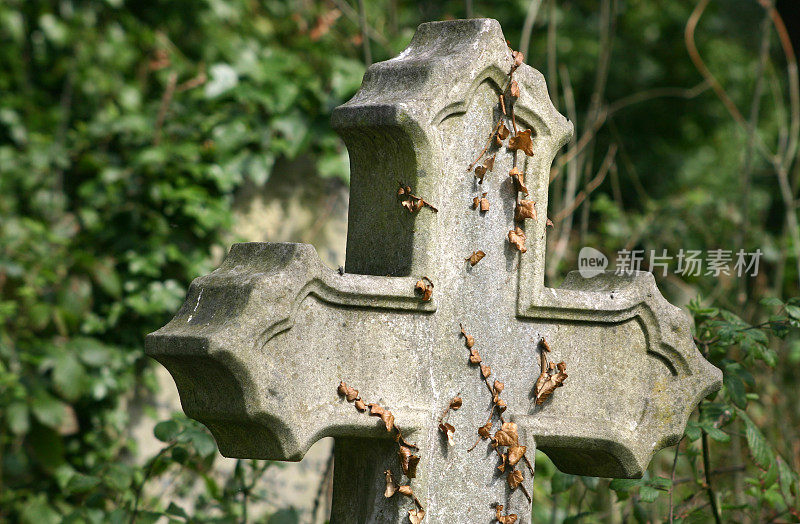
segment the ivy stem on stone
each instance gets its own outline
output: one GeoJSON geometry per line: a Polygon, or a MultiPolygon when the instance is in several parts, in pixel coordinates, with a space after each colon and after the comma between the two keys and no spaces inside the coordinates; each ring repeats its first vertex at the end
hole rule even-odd
{"type": "Polygon", "coordinates": [[[491,133],[484,147],[476,159],[468,166],[467,171],[471,171],[473,168],[480,160],[483,156],[488,150],[495,135],[498,131],[502,123],[502,119],[498,120],[497,124],[491,133]]]}

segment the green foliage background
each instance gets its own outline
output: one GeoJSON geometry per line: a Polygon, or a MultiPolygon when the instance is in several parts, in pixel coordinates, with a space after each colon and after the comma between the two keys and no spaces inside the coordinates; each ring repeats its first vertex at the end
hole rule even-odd
{"type": "MultiPolygon", "coordinates": [[[[319,176],[348,181],[347,153],[327,123],[331,109],[354,94],[366,69],[357,2],[217,0],[6,0],[0,4],[0,520],[40,523],[152,520],[163,514],[176,521],[246,521],[248,506],[269,463],[242,460],[223,481],[214,474],[215,445],[205,429],[179,416],[155,427],[165,449],[141,465],[130,432],[130,405],[154,387],[153,364],[142,353],[143,335],[164,324],[181,304],[188,282],[214,268],[213,250],[228,246],[236,190],[285,175],[272,169],[277,159],[312,158],[319,176]],[[191,510],[142,492],[145,482],[170,472],[200,482],[191,510]]],[[[748,149],[748,136],[705,85],[690,95],[646,97],[609,115],[580,156],[588,182],[612,142],[620,148],[610,176],[577,211],[567,254],[589,244],[609,253],[627,245],[644,249],[763,249],[760,277],[747,280],[701,277],[662,281],[685,294],[712,297],[692,303],[699,345],[725,373],[724,391],[702,404],[681,445],[673,494],[676,520],[712,520],[711,498],[726,519],[797,521],[800,417],[797,382],[799,301],[785,300],[798,293],[797,253],[786,225],[788,213],[797,213],[798,173],[796,162],[788,170],[794,209],[783,201],[770,159],[748,149]],[[703,448],[712,463],[738,467],[706,483],[703,448]]],[[[526,61],[546,74],[559,109],[568,111],[572,89],[579,137],[592,123],[592,103],[608,108],[632,95],[663,88],[692,89],[703,80],[687,54],[683,30],[696,4],[682,1],[626,0],[600,2],[612,11],[609,22],[596,1],[546,1],[540,7],[526,61]],[[607,86],[599,92],[597,74],[605,50],[609,51],[607,86]],[[610,27],[611,39],[603,40],[601,27],[610,27]]],[[[757,99],[760,111],[752,124],[765,144],[786,144],[791,113],[785,56],[757,1],[718,0],[706,11],[696,37],[705,61],[746,117],[757,99]],[[760,70],[760,44],[765,31],[772,35],[760,70]]],[[[673,455],[662,453],[642,482],[569,477],[554,471],[545,457],[537,457],[535,520],[654,521],[667,519],[673,455]]],[[[365,2],[371,60],[389,59],[405,47],[419,22],[474,15],[498,18],[516,48],[530,2],[377,1],[365,2]]],[[[553,214],[563,202],[563,172],[553,185],[553,214]]],[[[552,264],[553,280],[575,264],[569,256],[552,264]]]]}

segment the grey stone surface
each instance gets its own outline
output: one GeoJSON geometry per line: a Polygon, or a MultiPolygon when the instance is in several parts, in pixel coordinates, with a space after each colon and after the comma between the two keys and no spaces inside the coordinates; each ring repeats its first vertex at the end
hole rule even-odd
{"type": "Polygon", "coordinates": [[[147,337],[147,352],[167,367],[177,383],[185,413],[209,426],[225,456],[297,460],[321,437],[335,436],[333,522],[406,522],[409,499],[383,498],[384,470],[390,467],[400,479],[395,447],[379,420],[359,413],[335,392],[340,379],[358,389],[366,402],[379,402],[392,411],[405,436],[420,447],[421,463],[411,486],[427,510],[426,522],[492,522],[496,502],[527,523],[531,507],[520,490],[511,492],[487,443],[467,453],[490,410],[490,397],[475,368],[468,365],[459,322],[476,338],[476,347],[505,386],[506,418],[515,421],[531,457],[537,445],[564,471],[576,474],[625,477],[641,475],[655,451],[677,441],[695,404],[721,384],[721,373],[702,358],[691,340],[688,317],[661,297],[650,274],[601,275],[588,280],[571,273],[559,289],[544,288],[545,217],[549,168],[557,150],[571,138],[572,126],[551,105],[542,74],[525,65],[514,73],[522,91],[515,110],[518,125],[535,129],[534,156],[517,158],[539,212],[538,220],[525,220],[529,251],[521,255],[508,244],[505,233],[513,227],[515,192],[508,175],[513,153],[501,147],[494,170],[480,187],[464,168],[476,157],[498,117],[497,99],[513,60],[498,23],[490,18],[423,24],[401,56],[369,67],[358,95],[333,113],[333,123],[349,147],[352,180],[345,275],[326,268],[309,245],[256,243],[234,245],[219,270],[192,282],[185,304],[169,324],[147,337]],[[537,345],[543,336],[551,343],[551,360],[566,362],[569,379],[545,404],[536,407],[531,394],[540,371],[537,345]],[[449,418],[455,429],[455,447],[448,447],[437,428],[438,415],[456,393],[463,397],[463,407],[449,418]],[[410,214],[397,201],[398,180],[438,208],[410,214]],[[422,302],[414,293],[414,282],[425,274],[436,284],[431,302],[422,302]],[[485,215],[471,209],[472,198],[486,191],[492,207],[485,215]],[[464,258],[480,248],[487,256],[472,268],[464,258]]]}

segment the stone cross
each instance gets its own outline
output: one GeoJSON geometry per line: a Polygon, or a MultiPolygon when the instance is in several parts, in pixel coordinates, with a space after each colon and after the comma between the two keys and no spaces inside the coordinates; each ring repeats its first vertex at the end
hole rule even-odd
{"type": "Polygon", "coordinates": [[[491,397],[474,366],[470,366],[459,323],[475,338],[475,347],[505,385],[506,420],[515,422],[530,457],[538,447],[565,473],[606,477],[640,477],[656,450],[677,443],[696,403],[720,386],[721,372],[704,360],[694,345],[687,316],[661,296],[650,273],[602,274],[586,280],[573,271],[556,290],[543,286],[549,169],[556,152],[572,137],[572,125],[552,106],[542,74],[524,64],[513,74],[521,92],[513,110],[518,127],[533,129],[533,156],[498,147],[495,165],[480,184],[466,168],[481,150],[501,114],[497,96],[505,89],[513,59],[497,20],[475,19],[421,24],[408,48],[395,58],[369,67],[358,94],[333,112],[332,123],[347,145],[351,162],[351,190],[345,272],[325,268],[311,245],[282,243],[236,243],[219,269],[192,282],[184,305],[170,323],[147,337],[146,352],[168,368],[178,387],[184,412],[210,428],[224,456],[298,462],[314,442],[324,437],[335,437],[332,523],[407,522],[414,502],[400,495],[384,498],[385,469],[405,483],[398,463],[397,446],[380,419],[359,412],[336,392],[340,380],[359,390],[362,398],[390,409],[405,439],[418,445],[421,460],[411,484],[431,523],[493,522],[495,503],[529,523],[531,505],[520,489],[512,491],[497,469],[498,460],[487,441],[468,453],[491,409],[491,397]],[[569,379],[542,405],[535,404],[532,391],[540,372],[539,343],[544,336],[551,348],[550,359],[566,363],[569,379]],[[540,215],[521,224],[514,221],[516,190],[508,174],[515,156],[540,215]],[[463,408],[448,415],[455,432],[452,448],[437,427],[439,416],[456,394],[463,398],[463,408]],[[400,204],[398,182],[437,208],[425,207],[413,213],[400,204]],[[520,224],[528,238],[527,252],[521,253],[508,243],[507,232],[520,224]],[[423,301],[414,286],[423,275],[435,284],[431,300],[423,301]],[[472,199],[487,192],[489,212],[472,209],[472,199]],[[479,249],[487,255],[473,267],[464,259],[479,249]]]}

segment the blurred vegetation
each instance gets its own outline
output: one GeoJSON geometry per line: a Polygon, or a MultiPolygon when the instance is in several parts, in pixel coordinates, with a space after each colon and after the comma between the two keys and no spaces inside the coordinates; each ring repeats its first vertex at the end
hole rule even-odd
{"type": "MultiPolygon", "coordinates": [[[[574,263],[579,246],[592,245],[609,254],[621,249],[761,249],[764,253],[757,278],[659,277],[661,286],[677,296],[700,297],[691,303],[698,345],[725,374],[725,388],[701,405],[678,449],[661,452],[642,481],[627,481],[573,477],[556,472],[545,456],[538,456],[533,508],[535,521],[668,521],[714,521],[799,521],[800,417],[798,378],[800,310],[798,242],[797,90],[779,16],[770,18],[767,0],[678,2],[631,0],[364,2],[364,22],[354,0],[137,0],[4,0],[0,10],[0,521],[41,523],[151,521],[164,514],[174,521],[246,521],[249,501],[270,496],[257,486],[270,463],[240,460],[231,473],[216,473],[214,441],[202,427],[179,416],[154,428],[165,449],[143,463],[130,433],[132,404],[155,387],[152,363],[142,354],[143,335],[164,324],[179,307],[190,280],[214,268],[213,250],[228,246],[234,196],[240,187],[283,175],[272,168],[277,159],[312,158],[319,176],[348,180],[347,153],[327,123],[331,109],[355,94],[367,62],[387,59],[403,50],[420,21],[487,15],[500,20],[508,39],[546,76],[556,105],[576,123],[577,139],[555,163],[550,212],[557,222],[550,239],[548,278],[555,283],[574,263]],[[181,478],[175,500],[147,492],[146,483],[158,478],[181,478]],[[687,36],[687,21],[698,24],[687,36]]],[[[251,515],[250,519],[297,520],[291,515],[251,515]]]]}

